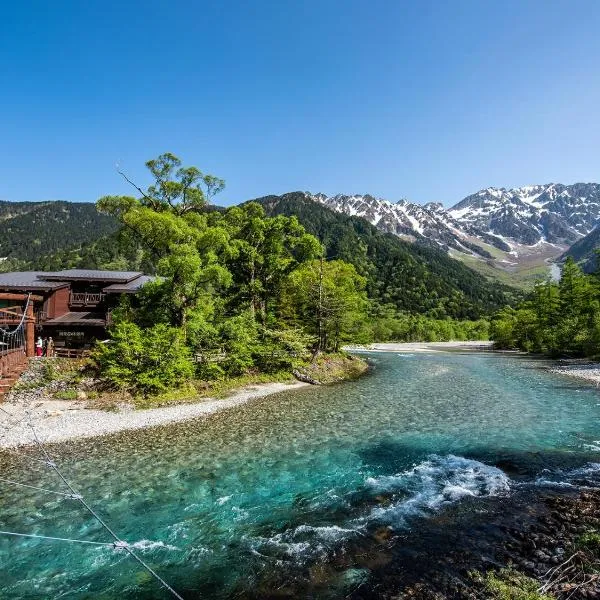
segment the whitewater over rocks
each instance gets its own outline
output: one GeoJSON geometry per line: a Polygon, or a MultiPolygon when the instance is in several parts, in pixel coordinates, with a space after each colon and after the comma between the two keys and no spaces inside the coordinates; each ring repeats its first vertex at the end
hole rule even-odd
{"type": "MultiPolygon", "coordinates": [[[[465,497],[490,497],[508,494],[510,490],[510,479],[502,470],[475,460],[453,455],[445,456],[435,455],[404,472],[393,475],[366,478],[363,493],[354,494],[354,498],[346,498],[346,503],[352,516],[343,525],[321,525],[305,523],[271,536],[249,540],[254,551],[266,552],[274,556],[287,556],[299,561],[304,561],[326,555],[339,543],[368,534],[374,528],[389,527],[390,531],[406,528],[410,517],[425,516],[465,497]]],[[[340,501],[339,496],[324,498],[320,508],[322,510],[340,501]]]]}

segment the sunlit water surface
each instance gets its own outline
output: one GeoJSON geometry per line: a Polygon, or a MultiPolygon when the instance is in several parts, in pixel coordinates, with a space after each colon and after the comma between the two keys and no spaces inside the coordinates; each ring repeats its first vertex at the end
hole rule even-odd
{"type": "MultiPolygon", "coordinates": [[[[542,361],[489,354],[370,354],[375,366],[373,373],[353,383],[278,394],[201,420],[50,448],[62,470],[95,509],[147,561],[186,598],[260,597],[260,586],[268,586],[270,573],[289,573],[290,579],[375,529],[388,526],[397,531],[408,526],[411,518],[435,513],[465,498],[510,495],[515,488],[528,482],[561,481],[574,471],[596,471],[600,460],[600,393],[594,388],[545,371],[542,361]]],[[[73,543],[0,537],[0,598],[165,598],[169,595],[124,551],[73,543]]],[[[0,482],[0,529],[87,540],[112,541],[77,501],[0,482]]],[[[5,455],[1,475],[31,485],[63,491],[55,474],[43,466],[5,455]]],[[[349,569],[327,584],[323,597],[344,597],[349,587],[369,577],[368,569],[349,569]]]]}

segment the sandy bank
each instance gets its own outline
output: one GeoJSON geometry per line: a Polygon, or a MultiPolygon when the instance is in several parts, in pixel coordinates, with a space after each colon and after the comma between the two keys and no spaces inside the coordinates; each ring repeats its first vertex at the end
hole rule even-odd
{"type": "Polygon", "coordinates": [[[141,410],[130,409],[119,412],[109,412],[85,408],[78,401],[48,400],[0,404],[0,449],[34,444],[33,434],[28,422],[28,410],[40,440],[47,442],[59,442],[71,439],[93,437],[133,429],[138,429],[182,421],[207,415],[242,404],[250,400],[284,391],[300,388],[309,385],[301,382],[292,383],[273,383],[254,385],[239,391],[225,399],[203,399],[195,403],[141,410]]]}
{"type": "Polygon", "coordinates": [[[356,347],[346,347],[345,349],[349,351],[357,351],[361,350],[389,352],[439,352],[456,350],[469,351],[487,351],[491,350],[493,346],[493,342],[489,341],[452,341],[448,342],[423,342],[401,343],[374,343],[360,348],[356,347]]]}

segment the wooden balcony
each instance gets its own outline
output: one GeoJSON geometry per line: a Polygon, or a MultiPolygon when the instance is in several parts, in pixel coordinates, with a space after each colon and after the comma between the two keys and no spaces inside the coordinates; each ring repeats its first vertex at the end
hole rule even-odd
{"type": "Polygon", "coordinates": [[[106,294],[102,293],[71,293],[69,303],[71,307],[95,307],[102,303],[106,299],[106,294]]]}
{"type": "MultiPolygon", "coordinates": [[[[0,309],[0,325],[7,326],[18,326],[23,319],[23,309],[20,307],[8,307],[10,308],[0,309]]],[[[47,318],[46,312],[41,311],[35,311],[35,322],[39,324],[43,323],[47,318]]]]}

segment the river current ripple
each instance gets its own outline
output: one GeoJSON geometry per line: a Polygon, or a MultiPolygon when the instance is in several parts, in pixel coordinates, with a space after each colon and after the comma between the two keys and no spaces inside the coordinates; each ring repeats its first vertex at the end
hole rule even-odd
{"type": "MultiPolygon", "coordinates": [[[[424,536],[432,546],[444,545],[444,518],[462,510],[460,526],[467,530],[470,517],[478,522],[524,493],[600,485],[600,394],[596,388],[547,372],[543,361],[490,354],[428,353],[414,354],[372,353],[373,373],[357,381],[331,387],[309,388],[257,400],[206,419],[55,446],[51,451],[65,473],[102,517],[185,598],[251,598],[282,597],[344,598],[360,585],[375,596],[375,571],[388,558],[374,546],[388,547],[394,539],[402,539],[404,553],[423,553],[424,536]],[[352,559],[368,547],[372,559],[352,559]]],[[[0,597],[29,599],[56,598],[168,598],[168,594],[125,553],[111,548],[0,536],[0,597]]],[[[0,482],[0,529],[95,541],[108,541],[101,527],[73,501],[27,488],[16,488],[0,482]]],[[[0,454],[2,476],[39,487],[60,490],[59,480],[42,465],[0,454]]]]}

